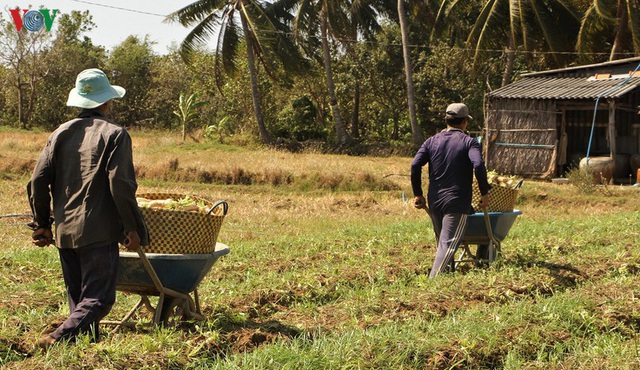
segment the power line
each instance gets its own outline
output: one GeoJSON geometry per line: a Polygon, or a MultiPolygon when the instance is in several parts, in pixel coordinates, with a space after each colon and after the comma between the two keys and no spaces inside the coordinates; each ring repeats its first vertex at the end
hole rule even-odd
{"type": "Polygon", "coordinates": [[[80,3],[97,6],[107,8],[125,11],[133,13],[149,15],[156,16],[164,18],[166,18],[166,15],[155,13],[126,8],[113,6],[81,0],[69,0],[78,3],[80,3]]]}
{"type": "MultiPolygon", "coordinates": [[[[566,51],[538,51],[516,50],[516,54],[552,55],[608,55],[611,53],[605,52],[588,52],[566,51]]],[[[69,1],[107,8],[119,10],[133,13],[142,14],[166,18],[167,15],[114,6],[103,4],[82,0],[69,0],[69,1]]],[[[480,49],[465,47],[454,46],[450,49],[456,49],[461,51],[470,52],[504,53],[505,49],[480,49]]],[[[370,41],[345,37],[332,37],[337,41],[342,42],[375,44],[379,44],[374,41],[370,41]]],[[[423,44],[409,44],[408,47],[412,49],[424,49],[431,48],[433,45],[423,44]]],[[[279,31],[261,31],[264,33],[269,33],[290,36],[294,36],[293,32],[279,31]]],[[[398,47],[402,47],[402,44],[394,43],[387,43],[386,46],[398,47]]],[[[617,53],[621,56],[635,56],[635,53],[617,53]]],[[[313,35],[309,37],[318,39],[321,37],[313,35]]]]}
{"type": "MultiPolygon", "coordinates": [[[[610,55],[610,52],[589,52],[567,51],[554,51],[526,50],[519,49],[514,51],[517,54],[548,55],[590,55],[594,56],[601,55],[610,55]]],[[[404,47],[401,43],[383,43],[355,38],[349,37],[340,37],[334,36],[330,38],[341,43],[365,44],[398,47],[404,47]]],[[[471,47],[457,46],[450,46],[449,50],[456,50],[465,52],[494,53],[506,53],[507,49],[484,49],[471,47]]],[[[282,31],[264,30],[260,33],[267,34],[289,36],[296,36],[292,31],[282,31]]],[[[429,49],[435,46],[430,44],[409,44],[408,47],[412,49],[429,49]]],[[[616,56],[636,56],[635,52],[618,52],[616,56]]],[[[315,35],[311,35],[307,37],[320,40],[321,36],[315,35]]],[[[261,38],[267,41],[274,41],[276,38],[266,37],[261,38]]]]}

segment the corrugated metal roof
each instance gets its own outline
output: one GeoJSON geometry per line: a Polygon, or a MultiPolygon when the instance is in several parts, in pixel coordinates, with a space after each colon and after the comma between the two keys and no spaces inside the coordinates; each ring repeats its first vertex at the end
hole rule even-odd
{"type": "Polygon", "coordinates": [[[489,97],[494,98],[531,99],[595,99],[599,96],[604,93],[603,98],[617,98],[622,96],[640,86],[640,77],[634,77],[627,80],[625,78],[593,79],[570,77],[525,77],[513,83],[495,90],[489,93],[489,97]]]}
{"type": "Polygon", "coordinates": [[[563,75],[583,71],[608,70],[612,72],[615,70],[623,71],[624,69],[633,70],[638,63],[640,63],[640,57],[634,57],[632,58],[628,58],[594,64],[575,66],[557,69],[533,72],[523,74],[522,77],[532,77],[534,76],[539,77],[545,75],[563,75]]]}

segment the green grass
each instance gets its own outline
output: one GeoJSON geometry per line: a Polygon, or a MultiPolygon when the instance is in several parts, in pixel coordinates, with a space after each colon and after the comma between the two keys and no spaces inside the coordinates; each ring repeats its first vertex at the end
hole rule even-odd
{"type": "MultiPolygon", "coordinates": [[[[407,177],[383,175],[408,171],[409,158],[370,158],[280,153],[257,149],[252,152],[202,144],[177,144],[169,138],[158,139],[167,154],[140,144],[133,156],[146,168],[178,158],[179,166],[200,166],[208,172],[233,162],[233,168],[259,173],[295,171],[297,181],[275,185],[271,183],[223,185],[195,181],[179,182],[140,176],[140,191],[177,192],[228,200],[230,208],[219,237],[232,251],[220,260],[198,288],[205,321],[187,323],[171,330],[142,326],[150,317],[137,317],[138,327],[106,335],[97,345],[82,337],[75,345],[57,346],[45,354],[33,349],[34,340],[65,318],[68,310],[56,250],[31,246],[24,218],[0,218],[0,366],[9,369],[131,369],[358,369],[371,368],[416,369],[632,369],[640,367],[637,336],[640,325],[640,289],[637,283],[640,272],[640,204],[639,189],[614,187],[586,195],[575,187],[526,180],[516,206],[523,212],[502,244],[502,257],[487,270],[461,266],[456,273],[427,279],[435,251],[433,232],[425,214],[402,200],[410,191],[407,177]],[[196,162],[199,149],[221,162],[196,162]],[[372,186],[393,179],[390,189],[372,186]],[[269,156],[278,158],[277,163],[265,164],[269,156]],[[337,186],[325,186],[327,179],[337,182],[337,186]],[[350,166],[348,170],[337,170],[343,164],[350,166]]],[[[0,183],[0,215],[28,213],[25,190],[27,175],[8,170],[0,183]]],[[[20,145],[22,132],[8,132],[3,156],[10,159],[12,149],[24,160],[37,156],[37,145],[20,145]]],[[[109,319],[119,319],[137,302],[138,296],[119,293],[109,319]]],[[[133,143],[153,139],[144,132],[133,143]]]]}

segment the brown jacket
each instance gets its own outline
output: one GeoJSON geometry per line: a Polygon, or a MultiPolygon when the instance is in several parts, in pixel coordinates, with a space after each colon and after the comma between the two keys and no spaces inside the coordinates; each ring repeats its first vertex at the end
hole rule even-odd
{"type": "Polygon", "coordinates": [[[137,231],[141,239],[141,245],[148,245],[148,234],[135,197],[137,186],[132,157],[131,139],[125,128],[113,122],[95,110],[83,110],[78,118],[63,124],[51,134],[37,162],[32,177],[27,186],[27,191],[36,227],[50,227],[51,200],[53,199],[53,210],[56,228],[56,244],[58,248],[74,248],[98,246],[114,242],[122,242],[126,231],[137,231]]]}

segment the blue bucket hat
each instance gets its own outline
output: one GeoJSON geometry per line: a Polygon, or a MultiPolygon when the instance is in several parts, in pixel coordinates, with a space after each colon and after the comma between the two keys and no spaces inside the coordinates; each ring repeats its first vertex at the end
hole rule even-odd
{"type": "Polygon", "coordinates": [[[89,109],[95,108],[114,98],[122,98],[125,94],[126,90],[119,86],[111,85],[105,73],[99,69],[87,69],[79,73],[76,79],[75,87],[70,91],[67,102],[67,106],[89,109]]]}

